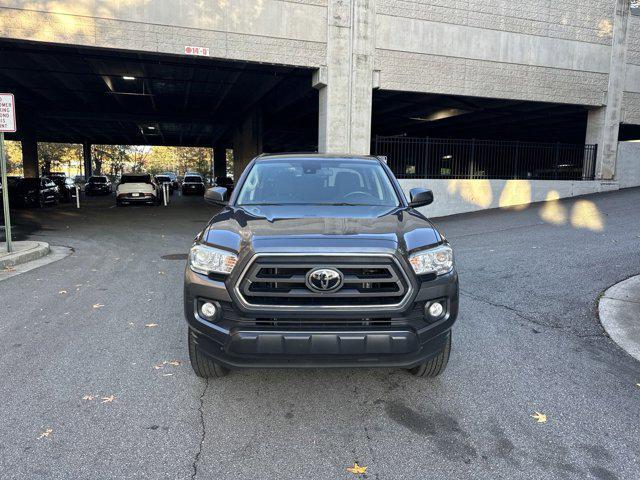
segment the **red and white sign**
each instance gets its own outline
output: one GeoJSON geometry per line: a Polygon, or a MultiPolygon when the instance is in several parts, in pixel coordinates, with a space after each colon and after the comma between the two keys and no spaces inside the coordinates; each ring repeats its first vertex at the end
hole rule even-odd
{"type": "Polygon", "coordinates": [[[189,46],[185,46],[184,51],[184,53],[188,55],[205,56],[209,56],[209,48],[205,47],[189,46]]]}
{"type": "Polygon", "coordinates": [[[0,93],[0,132],[16,132],[15,102],[13,94],[9,93],[0,93]]]}

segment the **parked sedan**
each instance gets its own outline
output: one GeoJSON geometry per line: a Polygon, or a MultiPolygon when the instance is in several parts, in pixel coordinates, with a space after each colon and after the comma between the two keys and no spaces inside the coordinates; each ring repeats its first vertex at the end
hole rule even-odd
{"type": "Polygon", "coordinates": [[[59,192],[58,188],[52,180],[46,177],[39,178],[24,178],[18,181],[13,188],[9,186],[10,202],[18,206],[37,206],[41,208],[50,203],[56,205],[59,201],[59,192]]]}
{"type": "Polygon", "coordinates": [[[104,176],[91,176],[88,180],[85,186],[85,195],[99,195],[97,194],[107,195],[112,192],[112,185],[108,177],[104,176]]]}
{"type": "Polygon", "coordinates": [[[155,180],[156,178],[156,182],[162,189],[162,185],[166,183],[168,184],[169,191],[169,195],[173,195],[174,191],[174,185],[171,179],[168,175],[160,174],[161,175],[156,175],[155,180]]]}
{"type": "Polygon", "coordinates": [[[59,190],[59,198],[61,202],[70,202],[75,201],[76,197],[76,186],[74,181],[72,178],[64,176],[54,176],[50,179],[55,183],[59,190]]]}
{"type": "Polygon", "coordinates": [[[200,175],[190,174],[185,175],[182,185],[182,194],[185,195],[193,194],[204,195],[205,185],[203,179],[200,175]]]}
{"type": "Polygon", "coordinates": [[[164,172],[160,174],[160,175],[169,177],[172,184],[174,190],[176,190],[180,189],[180,182],[175,172],[164,172]]]}

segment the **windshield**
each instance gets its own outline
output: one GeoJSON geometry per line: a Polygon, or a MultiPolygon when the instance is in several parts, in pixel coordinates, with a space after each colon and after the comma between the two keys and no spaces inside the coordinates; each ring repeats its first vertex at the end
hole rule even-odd
{"type": "Polygon", "coordinates": [[[270,204],[283,205],[293,204],[336,205],[399,206],[399,200],[387,175],[380,163],[374,160],[324,159],[313,159],[298,158],[294,159],[263,160],[256,162],[247,177],[238,196],[237,205],[266,205],[270,204]]]}
{"type": "Polygon", "coordinates": [[[195,176],[186,176],[184,179],[184,183],[202,183],[203,181],[201,177],[195,176]]]}
{"type": "Polygon", "coordinates": [[[163,183],[165,182],[169,182],[171,181],[169,177],[167,176],[162,176],[158,175],[160,176],[156,176],[156,180],[159,182],[163,183]]]}
{"type": "Polygon", "coordinates": [[[133,183],[151,183],[151,180],[150,175],[123,175],[120,181],[120,184],[133,183]]]}
{"type": "Polygon", "coordinates": [[[90,183],[105,183],[107,182],[107,178],[105,177],[91,177],[89,180],[90,183]]]}

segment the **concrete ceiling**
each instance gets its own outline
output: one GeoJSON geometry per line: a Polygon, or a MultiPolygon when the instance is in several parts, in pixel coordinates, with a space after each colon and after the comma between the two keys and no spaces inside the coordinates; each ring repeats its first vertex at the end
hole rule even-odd
{"type": "Polygon", "coordinates": [[[34,135],[40,141],[189,146],[232,145],[233,130],[247,113],[257,109],[262,112],[264,120],[264,146],[272,151],[309,149],[317,146],[317,92],[311,88],[311,71],[303,68],[227,61],[205,58],[64,46],[31,42],[1,40],[0,45],[0,91],[14,92],[18,110],[18,133],[8,138],[18,139],[25,135],[34,135]]]}

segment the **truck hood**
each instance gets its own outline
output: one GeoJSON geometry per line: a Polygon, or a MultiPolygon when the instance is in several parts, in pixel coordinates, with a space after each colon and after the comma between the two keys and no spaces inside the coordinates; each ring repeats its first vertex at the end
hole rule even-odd
{"type": "Polygon", "coordinates": [[[238,251],[248,248],[257,252],[285,252],[329,250],[352,251],[408,251],[441,243],[444,239],[429,220],[415,210],[404,207],[287,205],[283,206],[267,206],[225,207],[211,219],[200,238],[203,243],[238,251]]]}

